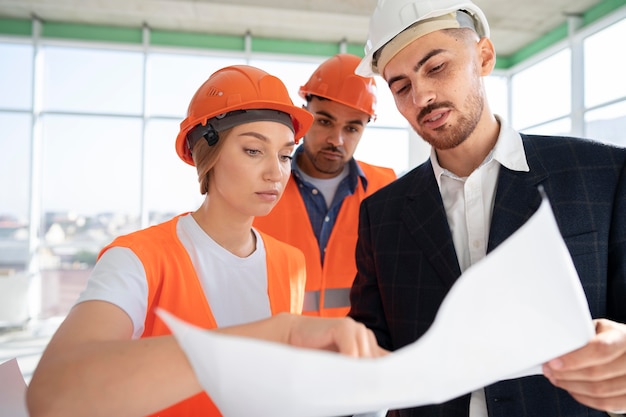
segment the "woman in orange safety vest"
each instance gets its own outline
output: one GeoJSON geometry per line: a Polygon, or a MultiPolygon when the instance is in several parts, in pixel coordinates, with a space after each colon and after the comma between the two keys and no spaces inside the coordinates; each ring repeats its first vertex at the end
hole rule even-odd
{"type": "MultiPolygon", "coordinates": [[[[242,65],[223,68],[212,74],[193,96],[176,141],[176,151],[183,161],[196,167],[204,201],[196,211],[179,215],[166,222],[117,238],[102,250],[84,292],[49,343],[32,378],[27,397],[30,415],[95,416],[220,416],[219,412],[202,389],[189,364],[167,327],[155,314],[155,308],[159,307],[190,323],[208,329],[242,325],[285,313],[299,314],[302,310],[305,279],[305,261],[301,251],[251,228],[254,216],[268,214],[281,196],[290,174],[290,162],[294,146],[311,124],[312,116],[304,109],[294,106],[283,83],[278,79],[257,68],[242,65]]],[[[346,325],[335,322],[294,324],[303,318],[286,319],[283,314],[280,322],[285,328],[275,336],[266,330],[260,331],[262,337],[295,344],[336,349],[337,337],[329,328],[346,325]],[[308,337],[304,328],[318,329],[308,337]]]]}

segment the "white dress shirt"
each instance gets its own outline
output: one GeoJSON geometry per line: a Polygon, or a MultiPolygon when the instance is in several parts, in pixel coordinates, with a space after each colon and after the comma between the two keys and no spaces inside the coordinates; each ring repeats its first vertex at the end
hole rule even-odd
{"type": "MultiPolygon", "coordinates": [[[[500,124],[500,131],[496,144],[479,167],[466,177],[460,177],[441,167],[438,162],[435,150],[431,149],[431,160],[434,172],[444,205],[460,267],[462,272],[486,256],[487,247],[499,169],[503,166],[511,170],[528,172],[529,170],[521,138],[518,132],[505,124],[501,118],[497,117],[500,124]]],[[[484,388],[472,393],[469,417],[488,417],[484,388]]]]}

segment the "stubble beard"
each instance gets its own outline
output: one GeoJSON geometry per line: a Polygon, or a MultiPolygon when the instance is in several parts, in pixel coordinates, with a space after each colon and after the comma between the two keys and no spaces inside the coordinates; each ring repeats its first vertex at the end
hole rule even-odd
{"type": "MultiPolygon", "coordinates": [[[[465,141],[474,131],[480,120],[484,106],[484,97],[480,93],[468,95],[463,105],[470,110],[468,113],[459,115],[457,122],[453,125],[448,123],[436,129],[434,134],[422,132],[416,129],[416,132],[428,143],[436,149],[441,150],[448,150],[456,147],[465,141]]],[[[438,108],[443,107],[456,110],[456,107],[450,102],[443,102],[425,107],[421,113],[426,114],[438,108]]],[[[418,115],[418,120],[422,118],[418,115]]]]}

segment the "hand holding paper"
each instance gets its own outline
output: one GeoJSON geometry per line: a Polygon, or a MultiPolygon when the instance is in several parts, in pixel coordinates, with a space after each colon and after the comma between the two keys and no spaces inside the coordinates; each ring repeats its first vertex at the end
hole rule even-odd
{"type": "Polygon", "coordinates": [[[374,359],[357,359],[332,353],[303,349],[256,340],[211,333],[185,323],[165,312],[160,312],[186,353],[202,385],[225,416],[261,415],[284,416],[332,416],[437,403],[452,399],[497,381],[541,372],[541,363],[585,345],[595,333],[581,284],[548,204],[545,199],[536,214],[510,238],[480,262],[468,269],[457,281],[442,304],[435,321],[427,333],[417,341],[385,357],[374,359]],[[451,339],[463,342],[449,344],[451,339]]]}

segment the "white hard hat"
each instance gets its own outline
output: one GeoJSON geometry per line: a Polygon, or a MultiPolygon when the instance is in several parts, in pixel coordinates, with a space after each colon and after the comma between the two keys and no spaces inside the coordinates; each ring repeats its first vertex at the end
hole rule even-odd
{"type": "Polygon", "coordinates": [[[368,39],[365,46],[365,56],[356,69],[357,74],[363,76],[371,76],[381,73],[382,69],[378,67],[373,55],[400,33],[416,23],[435,18],[459,11],[463,11],[471,18],[475,31],[482,37],[490,37],[489,28],[487,20],[483,12],[473,3],[469,0],[379,0],[370,20],[368,39]]]}

